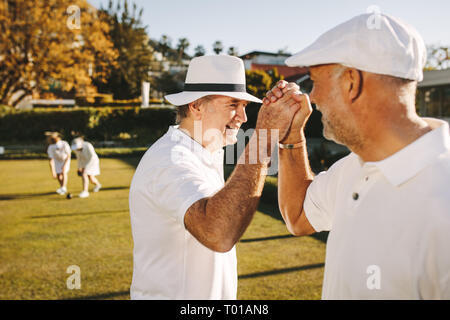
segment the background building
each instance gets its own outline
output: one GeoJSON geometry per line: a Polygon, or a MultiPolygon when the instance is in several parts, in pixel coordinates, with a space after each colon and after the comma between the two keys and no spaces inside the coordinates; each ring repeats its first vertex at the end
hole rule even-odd
{"type": "Polygon", "coordinates": [[[444,70],[435,70],[425,71],[423,81],[418,84],[417,104],[418,113],[422,116],[440,118],[450,122],[450,69],[444,70]]]}
{"type": "Polygon", "coordinates": [[[259,51],[253,51],[239,57],[244,61],[244,66],[246,70],[257,70],[268,71],[276,68],[279,74],[282,75],[285,80],[289,82],[297,82],[297,80],[302,78],[307,72],[307,68],[293,67],[286,66],[285,60],[292,55],[288,53],[275,53],[259,51]]]}

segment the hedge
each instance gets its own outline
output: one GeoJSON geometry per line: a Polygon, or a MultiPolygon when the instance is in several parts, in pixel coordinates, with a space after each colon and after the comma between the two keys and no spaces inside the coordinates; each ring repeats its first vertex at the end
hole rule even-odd
{"type": "Polygon", "coordinates": [[[20,143],[42,143],[45,131],[58,131],[63,135],[64,139],[68,141],[78,134],[84,135],[87,140],[96,141],[121,141],[128,145],[146,145],[155,141],[167,131],[168,127],[175,122],[175,113],[173,109],[166,107],[145,109],[129,107],[115,108],[88,108],[53,110],[46,109],[25,111],[8,111],[0,114],[0,143],[8,145],[20,143]]]}

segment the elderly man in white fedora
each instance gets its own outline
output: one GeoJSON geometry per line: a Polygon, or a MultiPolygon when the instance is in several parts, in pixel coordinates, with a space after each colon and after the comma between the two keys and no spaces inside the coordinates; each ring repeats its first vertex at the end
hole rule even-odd
{"type": "MultiPolygon", "coordinates": [[[[379,20],[375,29],[369,22],[374,16],[364,14],[353,18],[320,36],[313,44],[286,60],[287,65],[308,67],[314,84],[310,96],[300,93],[291,97],[302,104],[301,110],[310,110],[309,97],[321,113],[325,138],[347,146],[352,152],[315,178],[309,166],[303,129],[309,113],[296,113],[288,135],[280,146],[279,161],[279,204],[282,215],[291,233],[295,235],[306,235],[329,229],[322,295],[322,299],[450,299],[450,143],[448,123],[437,119],[421,118],[416,114],[415,97],[417,82],[422,80],[426,54],[426,49],[422,38],[411,26],[392,16],[380,14],[375,17],[379,20]]],[[[267,94],[264,103],[269,105],[281,97],[286,83],[281,82],[267,94]]]]}
{"type": "Polygon", "coordinates": [[[266,134],[267,129],[279,130],[279,137],[285,135],[295,113],[301,105],[291,99],[294,89],[278,102],[260,109],[256,129],[250,140],[249,146],[256,142],[264,155],[251,162],[248,147],[242,154],[232,174],[225,184],[223,173],[224,146],[236,142],[239,128],[247,120],[245,108],[248,102],[262,102],[246,92],[244,64],[240,58],[223,55],[195,57],[189,64],[183,92],[166,96],[167,100],[178,107],[179,125],[170,127],[167,133],[152,145],[140,161],[131,184],[129,203],[134,246],[134,262],[133,277],[130,291],[132,299],[237,299],[237,266],[235,245],[250,223],[260,198],[273,146],[272,137],[266,134]],[[290,106],[286,107],[287,100],[293,101],[290,106]]]}

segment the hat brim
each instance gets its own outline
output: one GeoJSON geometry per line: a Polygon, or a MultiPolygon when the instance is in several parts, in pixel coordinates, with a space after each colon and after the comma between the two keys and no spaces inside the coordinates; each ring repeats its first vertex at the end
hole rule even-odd
{"type": "Polygon", "coordinates": [[[167,95],[166,94],[165,99],[175,106],[179,106],[188,104],[192,102],[205,96],[212,95],[219,95],[226,96],[239,99],[258,103],[262,103],[262,100],[249,94],[245,92],[192,92],[184,91],[179,93],[167,95]]]}

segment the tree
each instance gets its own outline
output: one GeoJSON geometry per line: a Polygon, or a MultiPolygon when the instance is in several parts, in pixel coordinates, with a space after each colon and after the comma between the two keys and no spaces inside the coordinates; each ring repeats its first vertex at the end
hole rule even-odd
{"type": "Polygon", "coordinates": [[[213,44],[213,50],[217,55],[221,53],[223,50],[223,45],[221,41],[215,41],[213,44]]]}
{"type": "Polygon", "coordinates": [[[206,50],[205,49],[202,45],[198,45],[194,50],[195,52],[194,56],[197,57],[205,55],[206,50]]]}
{"type": "Polygon", "coordinates": [[[180,38],[178,41],[177,47],[178,53],[178,60],[180,63],[183,58],[185,53],[185,51],[189,46],[190,44],[187,38],[180,38]]]}
{"type": "Polygon", "coordinates": [[[431,45],[427,47],[427,54],[428,52],[427,62],[425,68],[426,70],[445,69],[450,68],[450,48],[448,47],[436,45],[431,45]]]}
{"type": "Polygon", "coordinates": [[[182,91],[184,81],[186,76],[186,72],[181,72],[173,74],[169,72],[164,72],[158,78],[152,79],[152,85],[157,91],[161,92],[165,95],[175,93],[182,91]]]}
{"type": "Polygon", "coordinates": [[[127,99],[139,97],[141,93],[141,86],[143,81],[149,81],[149,73],[153,59],[152,48],[148,45],[149,39],[146,30],[141,21],[143,9],[137,10],[137,6],[133,2],[133,10],[129,10],[128,0],[123,0],[123,4],[121,7],[121,0],[118,0],[116,5],[110,0],[108,6],[107,10],[102,9],[104,18],[110,25],[110,36],[115,48],[119,52],[118,63],[117,67],[112,70],[106,85],[101,86],[101,90],[113,93],[115,99],[127,99]]]}
{"type": "MultiPolygon", "coordinates": [[[[253,95],[262,99],[265,95],[278,81],[283,79],[283,76],[279,75],[278,71],[275,67],[274,69],[266,71],[260,70],[246,70],[246,88],[249,93],[253,95]]],[[[254,128],[256,124],[257,116],[261,104],[256,104],[253,106],[246,108],[247,112],[248,121],[241,126],[245,130],[249,128],[254,128]]]]}
{"type": "Polygon", "coordinates": [[[228,51],[228,55],[234,56],[238,56],[238,52],[237,48],[232,46],[233,47],[229,47],[228,51]]]}
{"type": "Polygon", "coordinates": [[[168,36],[164,34],[163,34],[159,42],[159,51],[162,53],[163,57],[167,57],[167,53],[171,48],[171,38],[168,36]]]}
{"type": "Polygon", "coordinates": [[[109,29],[108,24],[98,18],[98,11],[84,0],[37,0],[33,1],[21,0],[2,0],[0,4],[0,76],[2,80],[0,84],[0,103],[15,105],[25,97],[49,88],[52,83],[58,83],[62,90],[69,91],[76,89],[92,87],[92,78],[103,78],[107,76],[109,71],[108,66],[114,64],[117,53],[108,37],[109,29]]]}

